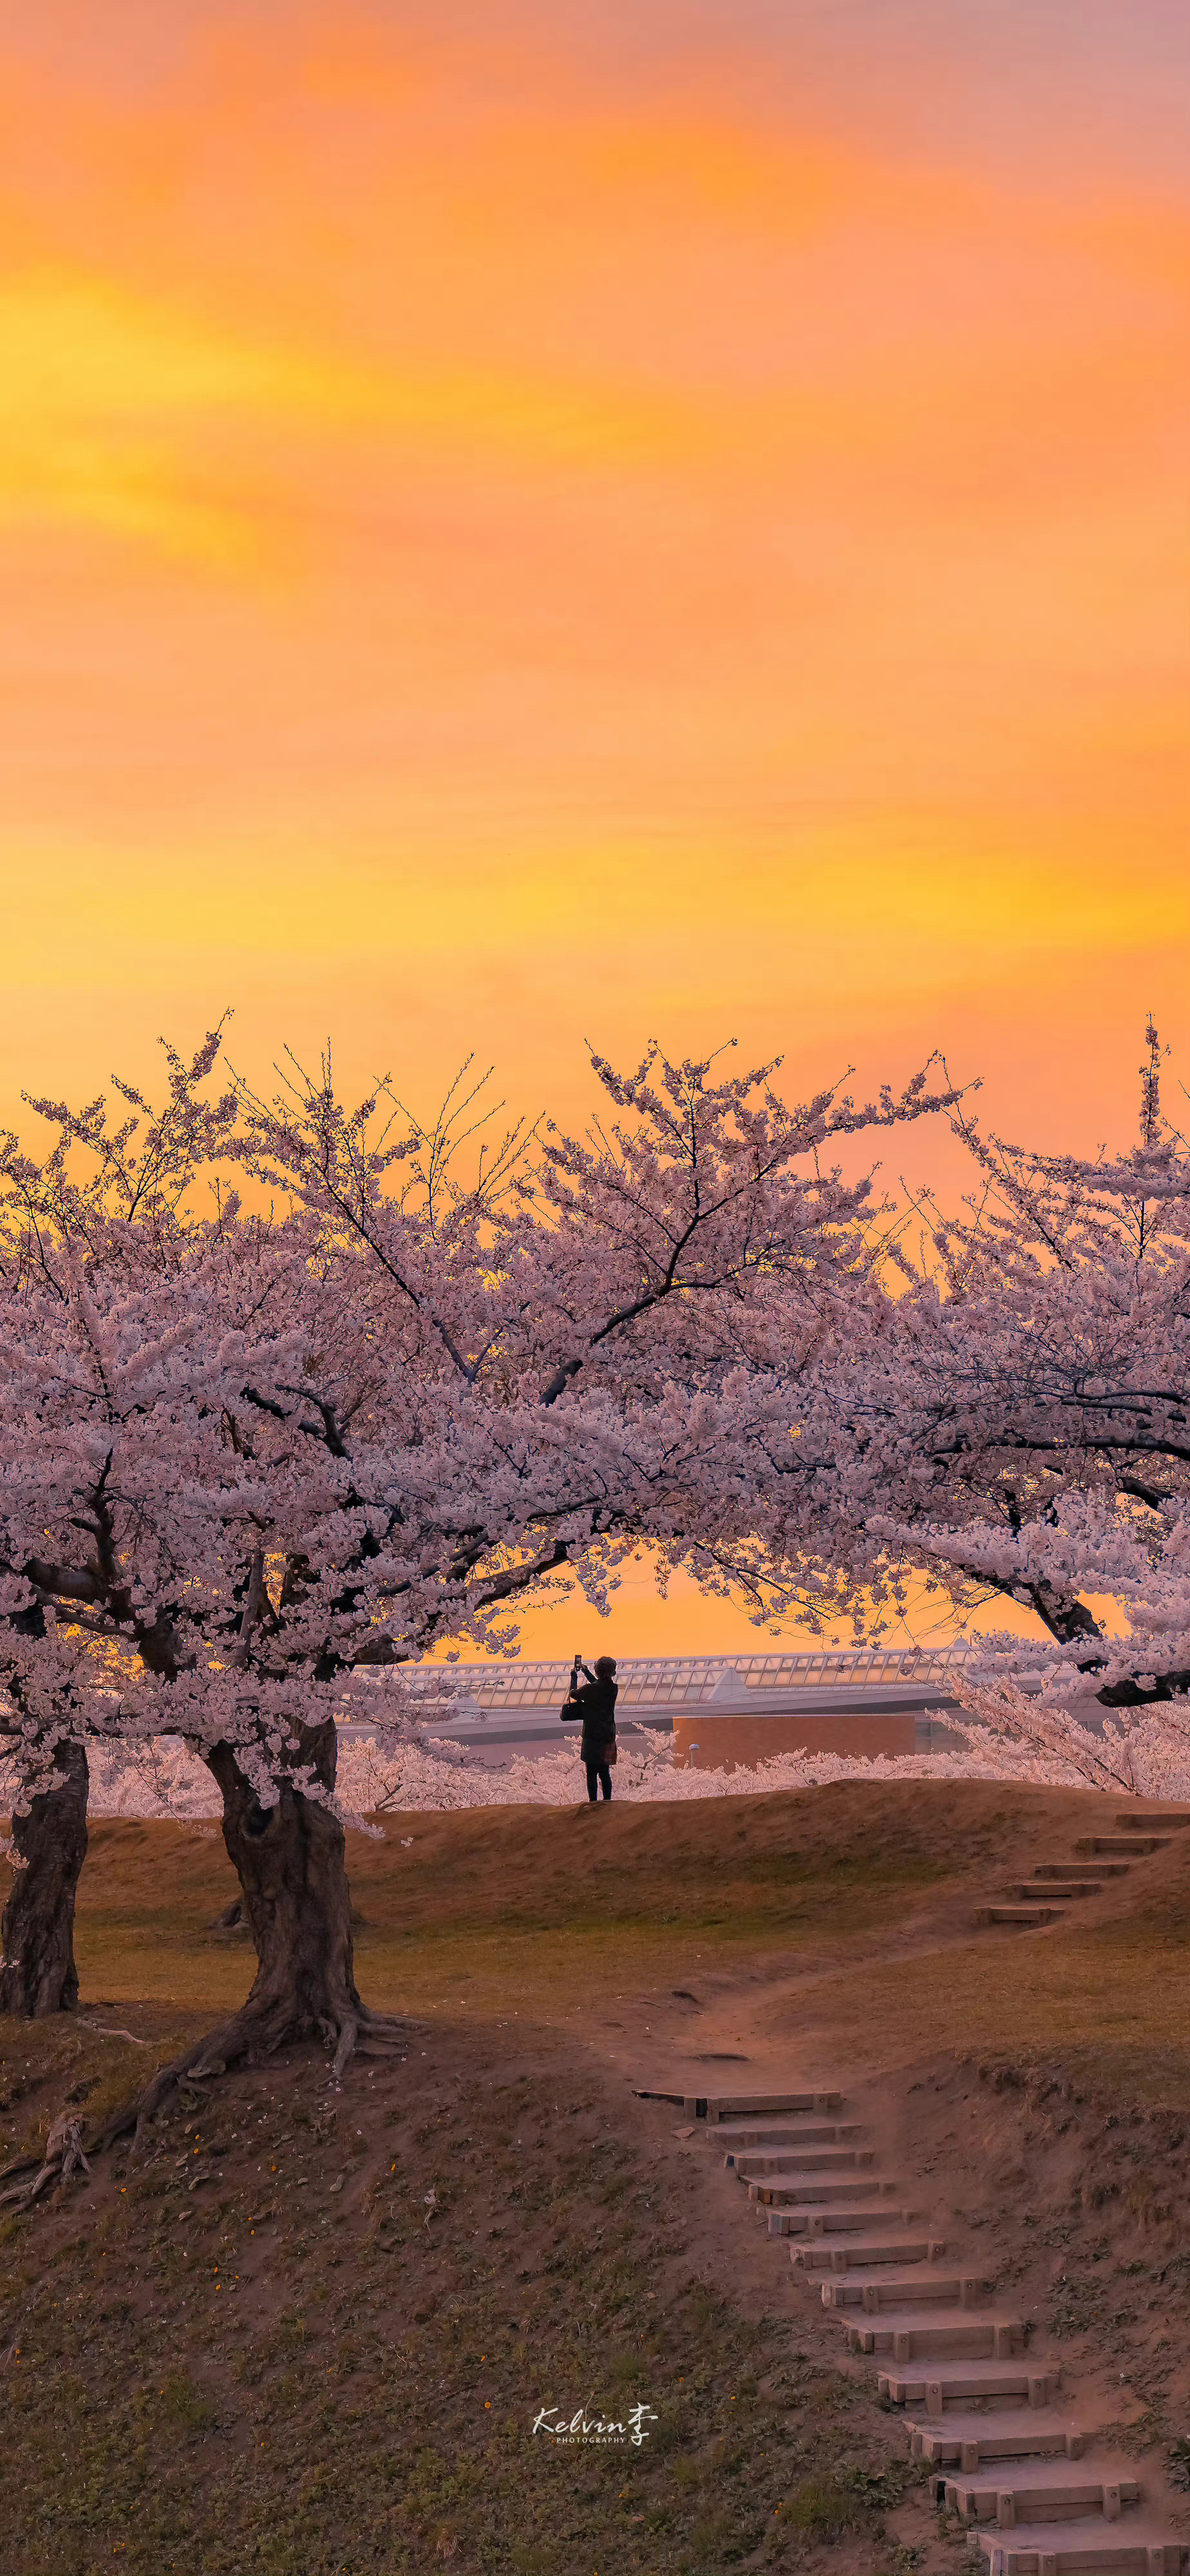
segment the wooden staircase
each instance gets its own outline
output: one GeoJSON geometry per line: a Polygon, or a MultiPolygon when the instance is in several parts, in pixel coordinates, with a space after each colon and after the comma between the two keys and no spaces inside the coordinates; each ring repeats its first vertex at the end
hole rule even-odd
{"type": "MultiPolygon", "coordinates": [[[[980,2576],[1180,2576],[1184,2543],[1146,2502],[1142,2475],[1098,2436],[1084,2408],[1063,2397],[1063,2368],[1029,2318],[997,2300],[987,2269],[949,2244],[941,2224],[925,2216],[910,2222],[905,2182],[884,2173],[880,2152],[838,2092],[716,2096],[644,2095],[679,2106],[766,2216],[769,2235],[791,2237],[790,2262],[820,2284],[824,2315],[853,2352],[871,2361],[877,2394],[902,2414],[912,2453],[930,2468],[936,2504],[966,2528],[980,2576]]],[[[1161,1844],[1142,1819],[1129,1855],[1161,1844]]],[[[1067,1884],[1085,1890],[1080,1864],[1057,1862],[1045,1870],[1077,1872],[1067,1884]]],[[[1171,1831],[1190,1827],[1188,1812],[1161,1820],[1171,1831]]],[[[1032,1899],[1007,1915],[1040,1915],[1032,1899]]]]}
{"type": "Polygon", "coordinates": [[[979,1927],[1002,1926],[1024,1929],[1040,1928],[1063,1919],[1070,1904],[1102,1894],[1106,1884],[1127,1874],[1135,1863],[1168,1846],[1176,1833],[1190,1828],[1190,1809],[1168,1809],[1154,1816],[1142,1810],[1117,1814],[1113,1834],[1079,1837],[1075,1845],[1076,1858],[1047,1860],[1035,1865],[1030,1881],[1018,1883],[1013,1900],[984,1904],[975,1909],[974,1920],[979,1927]]]}

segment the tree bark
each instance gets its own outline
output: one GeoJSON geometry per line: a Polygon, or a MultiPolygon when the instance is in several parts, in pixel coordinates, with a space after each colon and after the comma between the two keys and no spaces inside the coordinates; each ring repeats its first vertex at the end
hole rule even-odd
{"type": "Polygon", "coordinates": [[[0,2012],[35,2019],[76,2009],[79,1987],[72,1945],[77,1884],[87,1849],[88,1762],[84,1746],[68,1743],[57,1746],[54,1763],[61,1785],[33,1796],[28,1812],[13,1817],[13,1839],[20,1861],[2,1921],[3,1965],[0,1969],[0,2012]]]}
{"type": "MultiPolygon", "coordinates": [[[[277,1805],[262,1809],[230,1746],[218,1745],[205,1757],[223,1798],[223,1839],[240,1881],[243,1915],[257,1951],[258,1971],[243,2014],[253,2026],[252,2055],[264,2055],[289,2038],[319,2037],[337,2053],[346,2033],[349,2051],[359,2028],[368,2018],[355,1984],[350,1899],[343,1827],[330,1809],[283,1782],[277,1805]]],[[[337,1747],[334,1724],[305,1731],[301,1751],[329,1793],[334,1787],[337,1747]]]]}

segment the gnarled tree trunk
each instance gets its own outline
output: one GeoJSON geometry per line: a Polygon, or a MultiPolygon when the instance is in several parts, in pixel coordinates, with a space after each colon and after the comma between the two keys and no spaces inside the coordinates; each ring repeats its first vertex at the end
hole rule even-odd
{"type": "MultiPolygon", "coordinates": [[[[332,2054],[332,2080],[337,2079],[354,2051],[376,2056],[403,2049],[418,2023],[373,2012],[362,2002],[355,1984],[344,1829],[328,1807],[283,1782],[277,1805],[263,1808],[228,1744],[202,1751],[223,1796],[225,1846],[239,1876],[243,1911],[257,1951],[258,1969],[250,1995],[241,2010],[157,2073],[137,2101],[116,2114],[93,2143],[98,2149],[135,2124],[139,2132],[185,2075],[213,2074],[236,2062],[257,2063],[287,2042],[315,2037],[332,2054]]],[[[337,1769],[337,1733],[332,1723],[303,1731],[297,1758],[331,1793],[337,1769]]]]}
{"type": "MultiPolygon", "coordinates": [[[[257,1951],[258,1971],[242,2017],[252,2026],[251,2055],[265,2054],[290,2037],[318,2036],[337,2053],[346,2034],[348,2054],[367,2015],[355,1985],[350,1900],[343,1827],[330,1809],[284,1783],[276,1806],[262,1807],[229,1746],[219,1745],[206,1758],[223,1796],[223,1839],[240,1881],[244,1918],[257,1951]]],[[[334,1783],[337,1748],[334,1724],[306,1731],[302,1752],[330,1792],[334,1783]]]]}
{"type": "Polygon", "coordinates": [[[59,1743],[54,1765],[60,1784],[34,1796],[26,1813],[13,1815],[13,1839],[20,1862],[2,1919],[3,1965],[0,1969],[0,2012],[33,2019],[75,2009],[78,1999],[78,1976],[72,1949],[77,1884],[87,1849],[88,1761],[82,1744],[59,1743]]]}

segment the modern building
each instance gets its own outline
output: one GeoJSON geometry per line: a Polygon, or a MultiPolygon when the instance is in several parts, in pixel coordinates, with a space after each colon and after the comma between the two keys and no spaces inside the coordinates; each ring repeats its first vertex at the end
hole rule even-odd
{"type": "MultiPolygon", "coordinates": [[[[797,1749],[867,1754],[924,1751],[950,1740],[944,1717],[956,1706],[954,1682],[972,1648],[956,1644],[934,1649],[873,1648],[728,1656],[625,1658],[618,1661],[618,1724],[672,1732],[677,1755],[701,1764],[752,1763],[778,1752],[797,1749]]],[[[401,1667],[400,1688],[433,1736],[480,1747],[516,1745],[523,1752],[552,1750],[574,1738],[559,1716],[570,1682],[570,1665],[551,1662],[433,1662],[401,1667]]]]}

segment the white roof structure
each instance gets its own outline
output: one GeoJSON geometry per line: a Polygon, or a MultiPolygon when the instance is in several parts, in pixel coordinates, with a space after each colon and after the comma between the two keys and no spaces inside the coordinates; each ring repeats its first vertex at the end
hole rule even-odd
{"type": "MultiPolygon", "coordinates": [[[[619,1721],[671,1729],[675,1718],[703,1709],[709,1716],[918,1711],[954,1705],[954,1682],[973,1647],[956,1643],[936,1648],[863,1648],[716,1656],[620,1658],[617,1663],[619,1721]]],[[[396,1667],[400,1691],[435,1734],[525,1740],[561,1735],[559,1711],[569,1689],[571,1666],[567,1661],[434,1661],[396,1667]]]]}
{"type": "MultiPolygon", "coordinates": [[[[878,1696],[950,1698],[954,1679],[972,1649],[962,1642],[938,1648],[867,1648],[772,1654],[618,1659],[619,1709],[673,1709],[714,1704],[742,1712],[804,1705],[806,1692],[868,1700],[878,1696]]],[[[420,1703],[462,1698],[490,1712],[557,1708],[568,1693],[571,1666],[560,1662],[460,1662],[426,1662],[401,1668],[401,1687],[420,1703]]]]}

